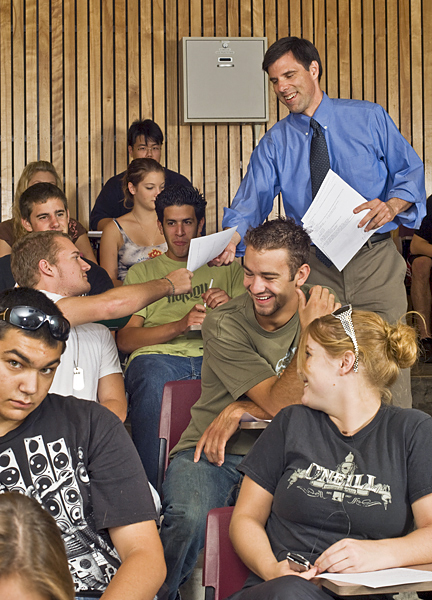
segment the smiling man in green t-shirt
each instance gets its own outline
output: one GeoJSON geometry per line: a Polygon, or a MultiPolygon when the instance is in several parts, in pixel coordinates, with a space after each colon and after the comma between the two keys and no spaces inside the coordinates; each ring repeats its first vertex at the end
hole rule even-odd
{"type": "Polygon", "coordinates": [[[161,532],[167,566],[167,583],[170,589],[170,600],[174,600],[179,586],[186,581],[192,571],[199,552],[203,548],[206,516],[210,509],[233,503],[233,493],[241,477],[235,467],[251,447],[259,432],[253,429],[239,429],[242,414],[248,412],[257,418],[270,419],[284,406],[300,402],[304,384],[297,376],[295,355],[302,329],[315,318],[331,312],[339,305],[330,289],[308,285],[310,240],[308,234],[291,219],[275,219],[249,231],[245,237],[244,284],[247,292],[218,308],[205,321],[203,327],[204,359],[202,369],[202,395],[191,410],[191,421],[174,450],[163,487],[164,515],[161,532]]]}
{"type": "MultiPolygon", "coordinates": [[[[132,316],[126,327],[118,333],[118,346],[123,352],[131,353],[125,376],[126,389],[129,395],[132,435],[150,482],[156,486],[158,457],[158,428],[163,387],[167,381],[200,378],[203,349],[201,338],[188,338],[186,332],[190,326],[202,324],[208,312],[244,292],[242,269],[237,262],[227,267],[211,267],[204,265],[194,272],[191,294],[173,294],[170,298],[159,301],[132,316]],[[214,284],[209,290],[211,280],[214,284]]],[[[206,200],[195,188],[183,186],[170,186],[161,192],[156,201],[159,228],[165,236],[168,248],[165,254],[135,265],[129,271],[124,285],[144,282],[165,276],[177,268],[186,267],[191,238],[199,237],[204,224],[206,200]]]]}

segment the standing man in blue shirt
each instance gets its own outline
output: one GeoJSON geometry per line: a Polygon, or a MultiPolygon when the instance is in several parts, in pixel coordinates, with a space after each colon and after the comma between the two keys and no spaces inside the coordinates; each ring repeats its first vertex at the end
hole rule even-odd
{"type": "MultiPolygon", "coordinates": [[[[330,168],[367,200],[353,211],[361,217],[359,225],[367,231],[378,230],[340,273],[334,265],[327,266],[315,256],[315,247],[311,253],[309,282],[330,286],[343,303],[351,303],[355,308],[375,311],[392,323],[406,312],[406,294],[404,286],[405,264],[392,241],[390,232],[401,224],[418,229],[425,212],[425,192],[423,163],[381,106],[366,101],[331,99],[319,88],[322,69],[319,53],[309,40],[289,37],[280,39],[269,48],[264,58],[263,68],[268,74],[278,98],[290,111],[289,115],[277,123],[268,131],[252,154],[247,173],[230,207],[225,209],[223,227],[239,226],[230,243],[219,259],[220,264],[232,261],[236,251],[239,256],[244,253],[243,237],[247,229],[264,221],[272,209],[274,197],[281,192],[286,215],[294,217],[298,224],[313,201],[310,158],[313,133],[311,117],[317,122],[326,141],[330,168]]],[[[411,404],[408,371],[398,381],[393,393],[395,403],[405,407],[411,404]]]]}

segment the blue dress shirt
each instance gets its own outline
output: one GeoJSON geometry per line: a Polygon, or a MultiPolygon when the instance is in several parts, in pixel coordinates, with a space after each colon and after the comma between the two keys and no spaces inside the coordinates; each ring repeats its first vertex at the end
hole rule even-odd
{"type": "MultiPolygon", "coordinates": [[[[383,233],[397,228],[400,223],[411,228],[418,228],[425,213],[425,203],[426,199],[423,162],[403,137],[386,111],[379,105],[364,101],[337,99],[331,99],[325,94],[313,117],[323,128],[329,153],[331,169],[356,190],[367,200],[378,198],[383,201],[396,197],[414,204],[378,230],[383,233]]],[[[264,221],[272,210],[275,196],[281,192],[286,215],[293,217],[298,224],[312,202],[309,158],[312,133],[309,116],[291,113],[268,131],[252,154],[247,172],[230,207],[224,209],[223,227],[238,226],[237,232],[243,237],[249,226],[255,227],[264,221]]],[[[236,250],[239,255],[244,254],[245,245],[241,241],[236,250]]]]}

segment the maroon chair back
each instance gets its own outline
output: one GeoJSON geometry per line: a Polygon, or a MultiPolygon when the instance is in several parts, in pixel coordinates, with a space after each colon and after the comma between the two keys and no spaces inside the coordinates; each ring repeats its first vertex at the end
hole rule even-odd
{"type": "Polygon", "coordinates": [[[161,496],[161,489],[165,476],[165,472],[168,466],[169,460],[169,454],[171,450],[178,442],[183,432],[189,424],[191,416],[190,411],[191,408],[199,398],[201,394],[201,379],[192,380],[170,381],[165,384],[163,393],[159,429],[159,438],[160,442],[159,453],[157,491],[161,496]]]}
{"type": "Polygon", "coordinates": [[[204,551],[203,584],[206,588],[205,595],[206,600],[221,600],[241,589],[249,573],[249,569],[244,564],[235,552],[229,537],[229,528],[233,507],[224,507],[210,510],[207,517],[206,534],[204,551]]]}

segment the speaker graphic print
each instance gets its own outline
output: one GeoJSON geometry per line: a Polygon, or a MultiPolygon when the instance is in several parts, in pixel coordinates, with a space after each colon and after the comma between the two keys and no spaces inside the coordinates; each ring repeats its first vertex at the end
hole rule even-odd
{"type": "Polygon", "coordinates": [[[7,450],[0,454],[0,492],[10,491],[19,492],[25,494],[26,492],[26,486],[21,474],[19,467],[12,449],[8,448],[7,450]]]}

